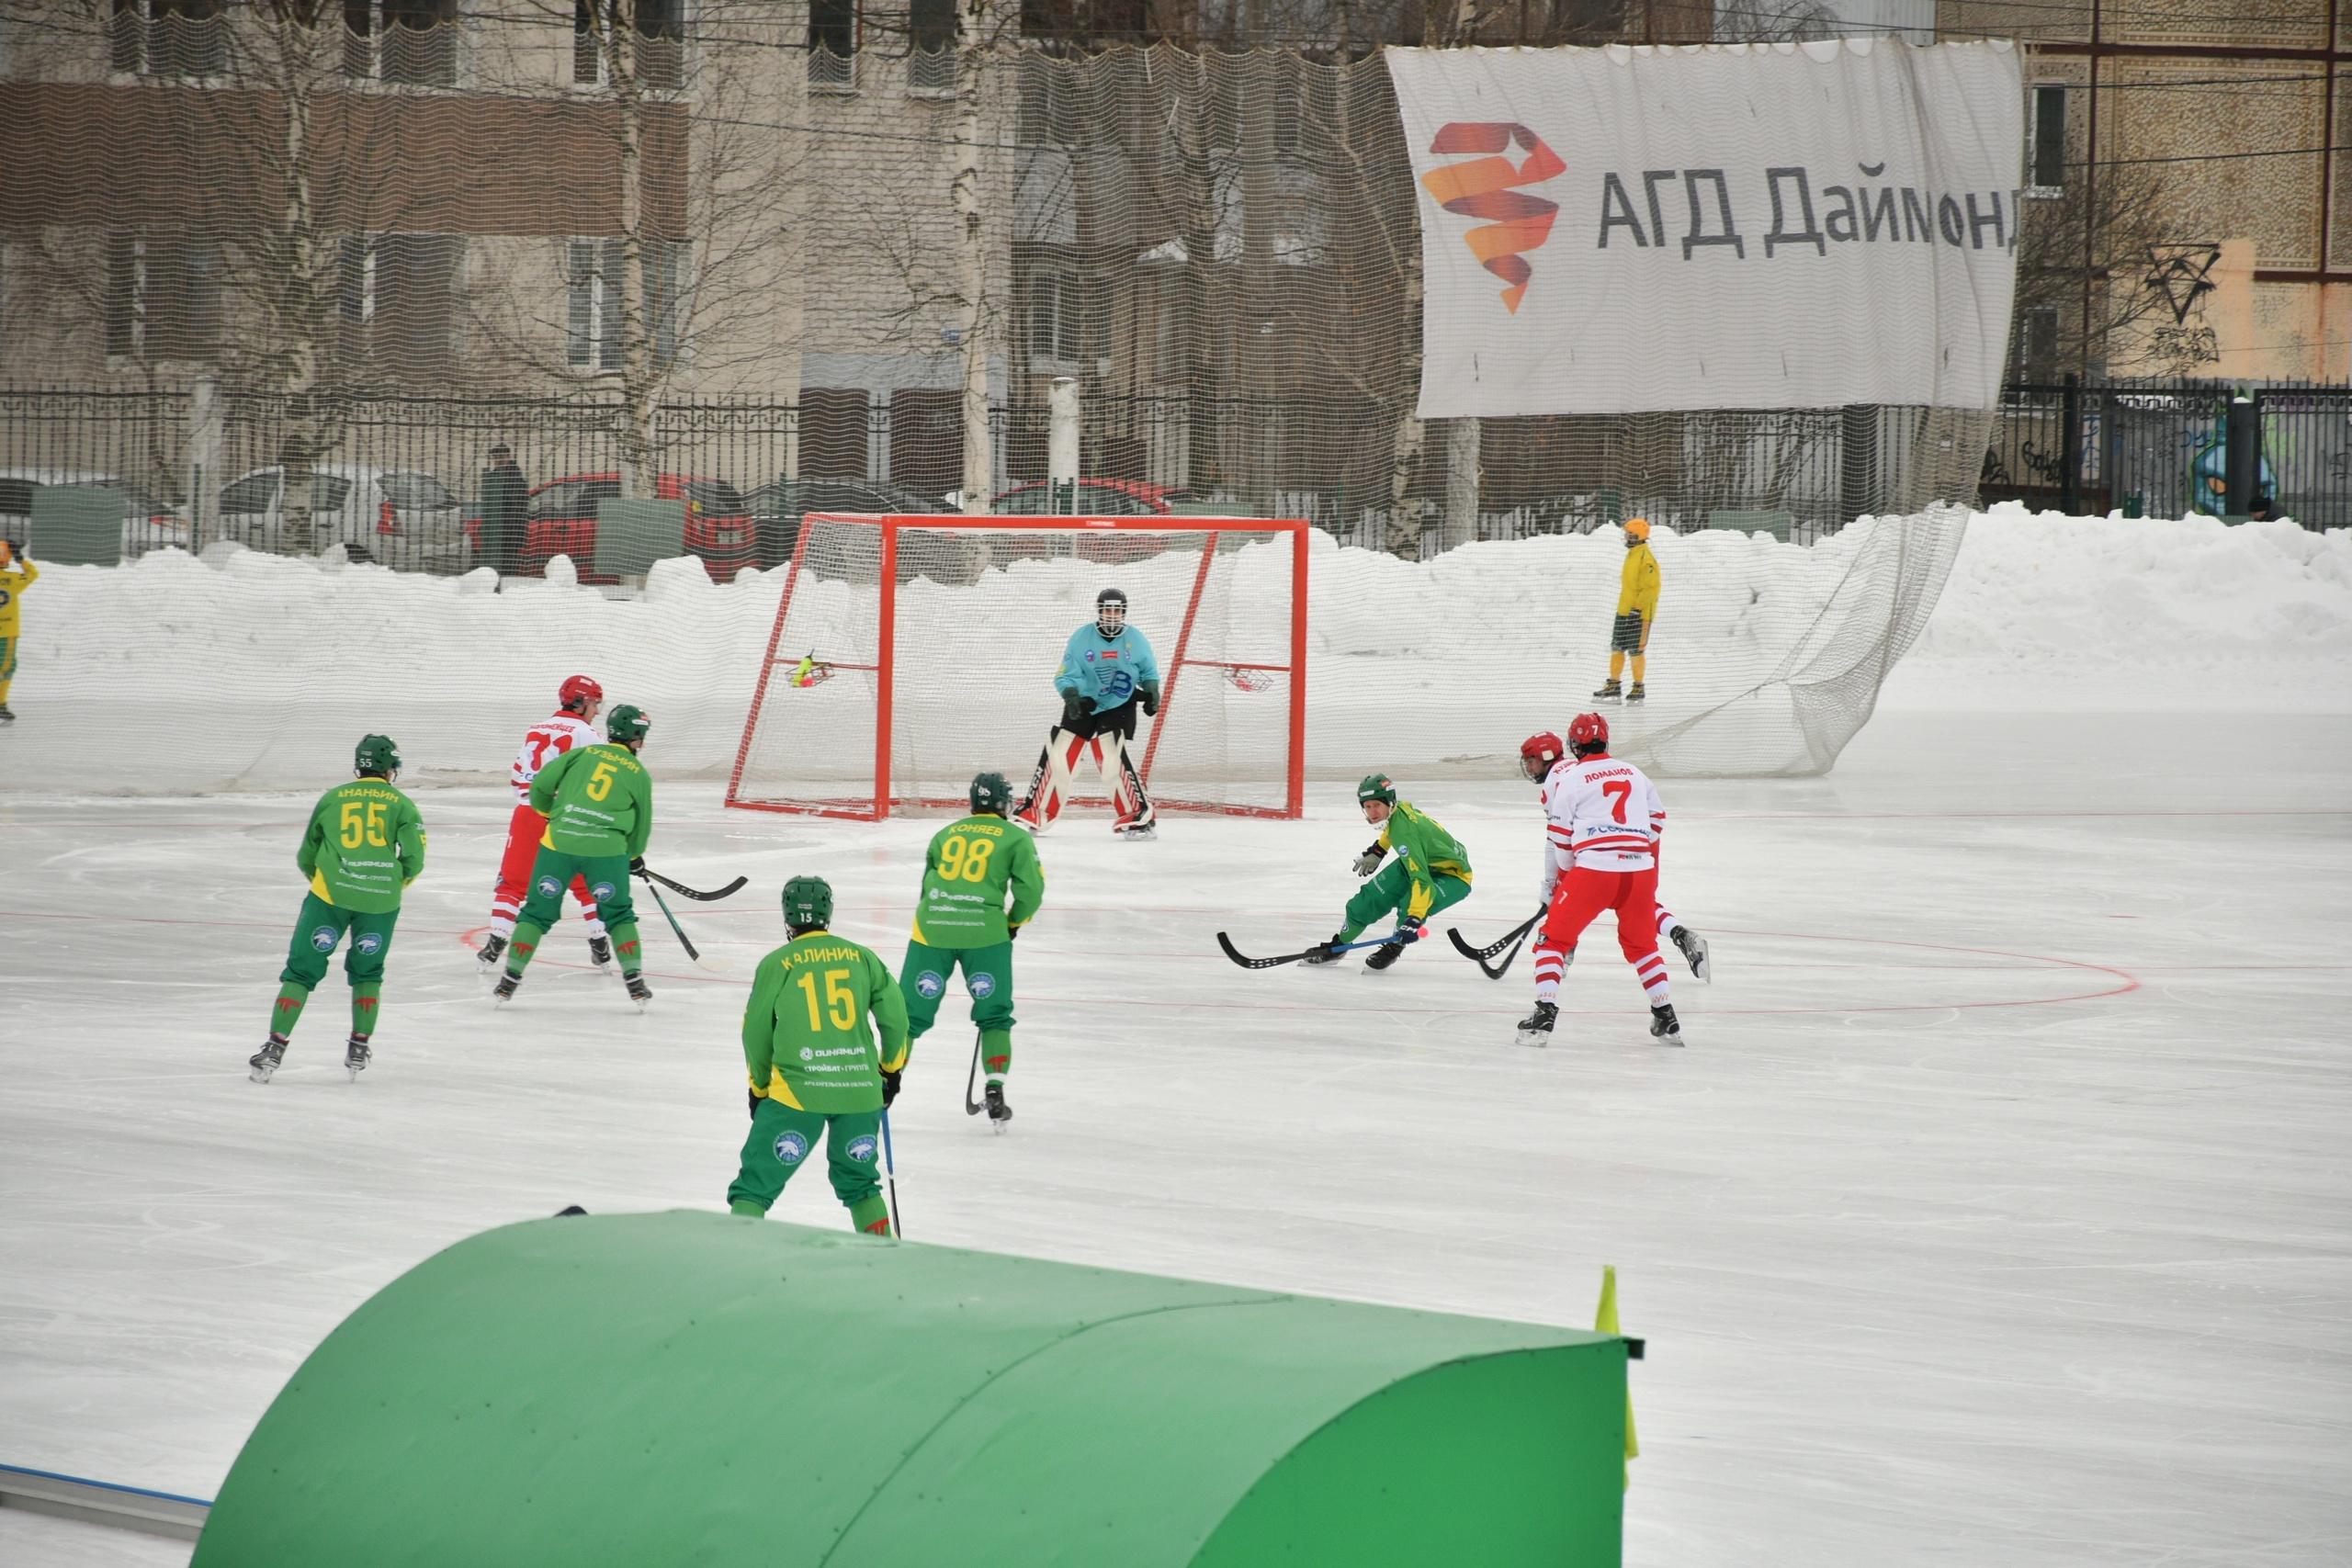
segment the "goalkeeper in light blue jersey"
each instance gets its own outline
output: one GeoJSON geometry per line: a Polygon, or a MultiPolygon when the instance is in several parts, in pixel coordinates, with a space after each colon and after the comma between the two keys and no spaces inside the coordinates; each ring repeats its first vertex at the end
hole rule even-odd
{"type": "Polygon", "coordinates": [[[1113,794],[1118,814],[1113,831],[1128,839],[1148,839],[1156,835],[1156,817],[1131,751],[1138,713],[1157,718],[1162,683],[1156,656],[1143,632],[1126,625],[1127,596],[1120,590],[1108,587],[1098,593],[1096,620],[1071,634],[1053,682],[1063,700],[1062,717],[1050,733],[1015,819],[1033,831],[1042,831],[1058,816],[1080,755],[1091,747],[1095,764],[1113,794]]]}

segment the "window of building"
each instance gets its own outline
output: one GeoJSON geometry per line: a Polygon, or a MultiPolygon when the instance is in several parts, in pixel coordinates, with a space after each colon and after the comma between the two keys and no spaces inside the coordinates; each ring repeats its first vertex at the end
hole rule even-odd
{"type": "MultiPolygon", "coordinates": [[[[571,241],[567,255],[568,316],[568,362],[575,367],[596,372],[620,371],[624,356],[619,304],[627,273],[623,242],[617,238],[571,241]]],[[[645,295],[640,307],[655,369],[667,369],[686,351],[691,310],[691,242],[646,239],[640,243],[645,295]]]]}
{"type": "Polygon", "coordinates": [[[2027,306],[2019,311],[2018,324],[2017,369],[2022,379],[2030,382],[2046,382],[2055,379],[2058,374],[2058,310],[2054,305],[2027,306]]]}
{"type": "Polygon", "coordinates": [[[1106,354],[1106,324],[1101,300],[1073,266],[1049,265],[1031,272],[1027,292],[1028,347],[1031,362],[1074,367],[1106,354]]]}
{"type": "Polygon", "coordinates": [[[2067,87],[2063,84],[2036,84],[2032,89],[2032,113],[2030,117],[2028,152],[2028,184],[2033,194],[2053,196],[2061,192],[2065,183],[2067,103],[2067,87]]]}
{"type": "Polygon", "coordinates": [[[456,0],[345,0],[344,73],[350,77],[413,85],[449,87],[457,85],[458,15],[456,0]]]}
{"type": "Polygon", "coordinates": [[[346,351],[353,359],[374,366],[393,376],[413,378],[446,371],[456,354],[465,243],[460,236],[405,233],[345,237],[340,245],[338,304],[346,351]]]}
{"type": "Polygon", "coordinates": [[[910,50],[908,62],[908,87],[913,91],[948,91],[956,85],[956,51],[958,23],[956,0],[910,0],[909,17],[910,50]]]}
{"type": "Polygon", "coordinates": [[[108,236],[105,318],[107,354],[141,361],[209,359],[223,326],[222,254],[217,243],[186,236],[164,238],[120,231],[108,236]]]}
{"type": "Polygon", "coordinates": [[[848,89],[854,85],[854,57],[858,43],[858,20],[855,0],[809,0],[808,28],[808,79],[812,85],[848,89]]]}
{"type": "Polygon", "coordinates": [[[573,82],[581,85],[611,86],[611,57],[606,47],[617,37],[629,48],[630,69],[639,86],[662,90],[677,89],[684,80],[685,28],[684,0],[574,0],[574,31],[573,82]]]}
{"type": "Polygon", "coordinates": [[[227,25],[224,0],[110,0],[110,64],[118,72],[166,76],[214,76],[226,72],[227,25]]]}

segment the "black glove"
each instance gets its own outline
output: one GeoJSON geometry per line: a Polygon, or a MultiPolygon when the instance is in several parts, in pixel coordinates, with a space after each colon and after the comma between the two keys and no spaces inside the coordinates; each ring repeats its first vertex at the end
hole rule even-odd
{"type": "Polygon", "coordinates": [[[1017,925],[1008,925],[1008,941],[1016,941],[1022,928],[1017,925]]]}
{"type": "Polygon", "coordinates": [[[1072,728],[1087,716],[1093,712],[1095,705],[1091,699],[1073,694],[1065,697],[1061,727],[1065,728],[1072,728]]]}
{"type": "Polygon", "coordinates": [[[644,858],[641,854],[631,858],[627,870],[631,874],[642,877],[648,875],[644,858]]]}
{"type": "Polygon", "coordinates": [[[1361,877],[1368,877],[1377,870],[1385,852],[1376,841],[1352,862],[1354,874],[1361,877]]]}
{"type": "Polygon", "coordinates": [[[880,1072],[883,1103],[886,1110],[894,1102],[899,1092],[903,1069],[897,1070],[884,1069],[880,1072]]]}
{"type": "Polygon", "coordinates": [[[1139,701],[1145,716],[1156,716],[1159,707],[1160,696],[1159,683],[1156,682],[1144,682],[1139,684],[1139,701]]]}
{"type": "Polygon", "coordinates": [[[754,1119],[763,1099],[756,1089],[747,1089],[750,1113],[754,1119]]]}

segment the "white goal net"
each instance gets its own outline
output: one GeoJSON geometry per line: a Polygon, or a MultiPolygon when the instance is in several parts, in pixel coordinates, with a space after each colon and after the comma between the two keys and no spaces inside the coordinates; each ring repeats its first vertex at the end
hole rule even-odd
{"type": "MultiPolygon", "coordinates": [[[[1159,516],[1125,518],[809,515],[803,523],[757,679],[726,795],[729,806],[868,818],[915,807],[960,807],[975,773],[996,770],[1022,790],[1062,706],[1054,681],[1072,632],[1093,624],[1097,593],[1114,586],[1128,596],[1127,624],[1149,639],[1162,673],[1160,713],[1143,720],[1131,748],[1158,807],[1285,817],[1301,811],[1305,722],[1306,525],[1298,522],[1159,516]]],[[[1107,787],[1082,767],[1072,797],[1079,804],[1109,799],[1107,787]]]]}

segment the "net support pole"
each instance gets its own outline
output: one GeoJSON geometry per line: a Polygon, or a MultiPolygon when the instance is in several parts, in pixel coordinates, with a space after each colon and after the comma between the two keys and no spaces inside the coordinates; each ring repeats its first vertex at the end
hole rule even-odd
{"type": "Polygon", "coordinates": [[[1066,516],[1078,513],[1077,492],[1080,457],[1081,410],[1079,382],[1073,377],[1057,377],[1049,383],[1048,474],[1050,512],[1066,516]]]}
{"type": "Polygon", "coordinates": [[[1306,629],[1308,601],[1308,524],[1295,524],[1292,535],[1293,563],[1292,614],[1290,646],[1290,739],[1286,802],[1287,816],[1295,819],[1303,814],[1306,697],[1306,629]]]}
{"type": "Polygon", "coordinates": [[[895,635],[897,574],[896,563],[899,543],[899,525],[896,518],[886,518],[881,524],[878,591],[876,726],[875,743],[875,820],[883,820],[888,817],[893,787],[891,771],[896,650],[895,635]]]}

